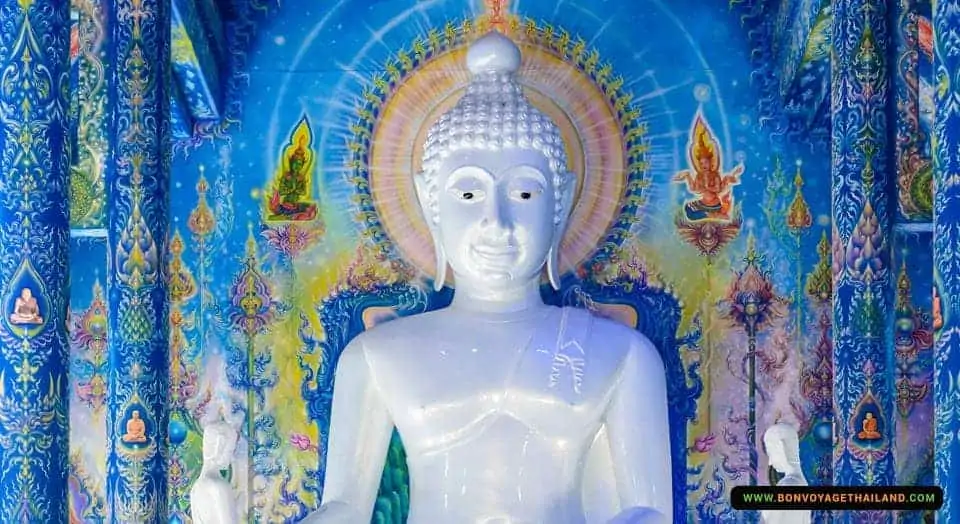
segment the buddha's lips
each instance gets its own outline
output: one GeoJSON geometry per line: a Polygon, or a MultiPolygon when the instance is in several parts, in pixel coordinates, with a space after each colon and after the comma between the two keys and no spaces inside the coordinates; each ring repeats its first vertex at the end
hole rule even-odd
{"type": "Polygon", "coordinates": [[[472,246],[470,251],[482,258],[488,259],[501,260],[507,258],[511,258],[517,255],[518,251],[515,247],[510,246],[504,247],[472,246]]]}

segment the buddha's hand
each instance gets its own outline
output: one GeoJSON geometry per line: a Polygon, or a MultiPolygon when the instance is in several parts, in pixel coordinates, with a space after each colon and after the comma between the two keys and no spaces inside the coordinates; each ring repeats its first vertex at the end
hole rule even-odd
{"type": "Polygon", "coordinates": [[[631,508],[621,512],[618,515],[608,522],[608,524],[671,524],[665,516],[654,508],[631,508]]]}
{"type": "Polygon", "coordinates": [[[334,501],[321,506],[319,510],[307,516],[300,524],[356,524],[362,522],[362,518],[357,511],[344,503],[334,501]]]}

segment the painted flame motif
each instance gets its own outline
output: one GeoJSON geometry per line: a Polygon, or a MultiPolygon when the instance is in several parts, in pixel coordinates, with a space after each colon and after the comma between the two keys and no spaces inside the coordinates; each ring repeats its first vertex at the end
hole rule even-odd
{"type": "Polygon", "coordinates": [[[695,120],[691,135],[692,140],[689,149],[690,165],[696,169],[700,169],[700,161],[703,159],[708,159],[710,163],[710,170],[719,171],[720,165],[719,144],[702,115],[698,114],[695,120]]]}
{"type": "Polygon", "coordinates": [[[300,120],[291,134],[290,139],[283,151],[280,164],[274,176],[272,191],[268,193],[267,206],[270,211],[268,221],[313,221],[317,216],[318,210],[316,204],[312,202],[312,173],[314,166],[314,153],[311,148],[313,134],[305,115],[300,120]]]}

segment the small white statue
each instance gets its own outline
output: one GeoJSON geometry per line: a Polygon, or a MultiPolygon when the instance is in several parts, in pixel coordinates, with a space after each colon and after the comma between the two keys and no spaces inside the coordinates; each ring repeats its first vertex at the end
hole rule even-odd
{"type": "MultiPolygon", "coordinates": [[[[807,486],[808,484],[803,474],[799,452],[799,440],[797,430],[792,426],[781,422],[768,428],[763,437],[763,441],[771,466],[783,476],[776,486],[807,486]]],[[[762,510],[762,515],[764,524],[809,524],[811,520],[811,512],[807,510],[762,510]]]]}
{"type": "Polygon", "coordinates": [[[415,177],[420,203],[435,242],[438,290],[450,265],[457,287],[451,307],[381,324],[359,335],[344,350],[337,366],[321,509],[303,522],[357,524],[370,523],[392,431],[396,427],[405,445],[410,476],[409,524],[509,523],[514,524],[671,523],[673,503],[668,413],[664,367],[656,348],[637,331],[578,309],[546,306],[539,293],[544,266],[553,287],[559,287],[558,252],[572,204],[574,184],[559,127],[526,99],[516,75],[521,63],[519,48],[503,34],[489,33],[473,43],[466,56],[472,79],[463,98],[431,128],[424,148],[423,172],[415,177]]]}
{"type": "Polygon", "coordinates": [[[239,519],[236,495],[230,483],[222,476],[221,471],[229,467],[234,454],[239,434],[233,427],[224,422],[213,422],[204,427],[202,447],[203,461],[200,475],[191,489],[191,516],[194,524],[239,524],[239,519]]]}

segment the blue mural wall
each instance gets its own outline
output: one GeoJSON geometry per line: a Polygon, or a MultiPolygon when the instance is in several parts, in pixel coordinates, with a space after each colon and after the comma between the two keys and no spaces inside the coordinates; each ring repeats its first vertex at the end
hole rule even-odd
{"type": "Polygon", "coordinates": [[[71,239],[71,290],[68,326],[70,337],[70,472],[68,483],[70,506],[70,522],[101,523],[105,521],[108,508],[106,502],[106,447],[103,442],[106,431],[106,415],[107,383],[109,372],[107,337],[109,311],[105,289],[107,250],[105,239],[79,236],[71,239]]]}
{"type": "MultiPolygon", "coordinates": [[[[920,0],[899,3],[893,17],[894,57],[890,73],[893,81],[896,122],[894,155],[898,205],[895,229],[893,266],[898,275],[895,282],[894,355],[894,391],[897,415],[896,441],[893,446],[899,484],[934,485],[934,479],[934,333],[942,323],[942,315],[934,308],[932,267],[933,263],[933,166],[931,150],[933,123],[933,67],[934,51],[930,1],[920,0]]],[[[928,515],[905,513],[900,516],[901,522],[922,522],[928,515]]]]}
{"type": "MultiPolygon", "coordinates": [[[[230,476],[249,522],[296,522],[319,504],[333,370],[340,351],[353,336],[376,323],[446,305],[453,291],[431,292],[433,253],[411,189],[424,131],[455,98],[468,77],[462,63],[465,45],[494,25],[511,35],[524,51],[523,77],[535,104],[559,121],[581,189],[562,254],[563,288],[546,299],[588,308],[637,328],[656,342],[668,367],[677,515],[689,522],[740,522],[756,516],[733,512],[728,502],[731,486],[768,482],[767,461],[755,438],[777,420],[800,427],[806,477],[815,485],[833,482],[833,279],[830,195],[830,38],[833,14],[829,2],[662,1],[340,1],[320,7],[306,1],[269,5],[241,1],[172,4],[173,84],[169,95],[175,136],[168,260],[170,425],[167,487],[170,522],[190,522],[188,488],[199,472],[201,423],[223,407],[242,435],[230,476]],[[707,157],[736,182],[714,195],[691,193],[698,160],[707,157]],[[720,210],[705,214],[696,211],[715,197],[720,210]],[[745,306],[748,295],[759,302],[761,314],[745,306]]],[[[899,221],[915,224],[894,238],[891,283],[897,282],[893,409],[879,424],[894,453],[899,482],[932,481],[932,324],[929,234],[924,232],[923,158],[930,158],[921,130],[923,13],[922,3],[897,11],[896,78],[899,221]],[[896,432],[906,426],[930,431],[896,432]]],[[[71,425],[71,512],[83,523],[109,520],[105,448],[92,444],[104,434],[106,243],[75,237],[71,303],[72,377],[71,419],[94,422],[71,425]]],[[[97,63],[96,5],[78,4],[74,76],[81,92],[75,109],[84,152],[75,154],[75,165],[96,165],[101,112],[95,103],[97,63]]],[[[394,438],[375,518],[400,523],[407,507],[402,443],[394,438]]],[[[74,170],[75,184],[85,183],[84,222],[73,227],[98,235],[97,202],[103,199],[102,167],[74,170]]]]}

